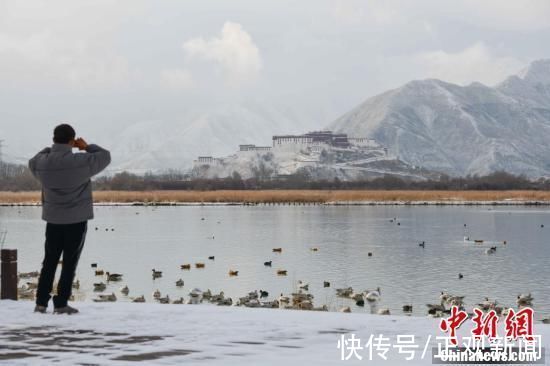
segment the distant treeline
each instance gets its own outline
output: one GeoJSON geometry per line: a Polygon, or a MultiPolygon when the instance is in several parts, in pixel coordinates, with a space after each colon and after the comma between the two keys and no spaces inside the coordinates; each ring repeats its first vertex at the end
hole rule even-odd
{"type": "MultiPolygon", "coordinates": [[[[240,190],[285,189],[346,190],[357,189],[386,190],[550,190],[550,179],[542,178],[534,180],[504,172],[497,172],[484,176],[449,177],[444,175],[438,180],[416,181],[408,180],[393,176],[386,176],[368,180],[357,181],[327,180],[311,180],[307,174],[300,173],[282,178],[272,179],[260,179],[256,178],[244,179],[236,172],[230,177],[210,179],[191,178],[187,175],[174,171],[161,174],[149,174],[140,175],[124,172],[109,176],[100,177],[94,180],[94,189],[101,190],[138,191],[153,190],[240,190]]],[[[40,189],[40,185],[25,166],[5,163],[0,162],[0,190],[7,191],[31,191],[40,189]]]]}
{"type": "Polygon", "coordinates": [[[32,191],[40,189],[40,185],[32,175],[30,171],[26,166],[15,164],[5,163],[0,160],[0,190],[5,191],[32,191]]]}
{"type": "Polygon", "coordinates": [[[255,178],[243,179],[238,173],[234,173],[232,177],[211,179],[189,179],[182,175],[176,173],[159,175],[148,174],[144,175],[136,175],[128,173],[120,173],[112,177],[100,177],[95,182],[95,188],[105,190],[241,190],[284,189],[349,190],[361,189],[384,190],[550,190],[550,179],[531,180],[523,176],[518,176],[502,172],[496,172],[485,176],[448,177],[444,175],[438,180],[416,181],[408,180],[393,176],[386,176],[363,181],[322,180],[311,180],[306,176],[299,174],[277,179],[265,180],[259,180],[255,178]]]}

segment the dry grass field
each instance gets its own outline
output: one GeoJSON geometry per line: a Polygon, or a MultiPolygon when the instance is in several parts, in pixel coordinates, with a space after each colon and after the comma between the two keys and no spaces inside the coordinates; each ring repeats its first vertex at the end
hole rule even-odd
{"type": "MultiPolygon", "coordinates": [[[[186,202],[222,203],[231,202],[262,203],[309,203],[378,201],[391,202],[404,201],[408,202],[429,201],[447,202],[464,201],[471,201],[475,202],[512,200],[517,201],[550,201],[550,191],[422,191],[388,190],[358,190],[340,191],[318,190],[277,190],[243,191],[222,190],[218,191],[94,191],[94,201],[105,203],[113,202],[120,203],[140,202],[151,203],[186,202]]],[[[38,203],[40,199],[40,192],[0,192],[0,203],[4,204],[19,203],[38,203]]]]}

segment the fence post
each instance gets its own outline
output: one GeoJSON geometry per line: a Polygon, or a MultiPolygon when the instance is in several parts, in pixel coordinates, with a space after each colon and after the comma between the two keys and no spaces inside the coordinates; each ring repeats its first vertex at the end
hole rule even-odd
{"type": "Polygon", "coordinates": [[[0,252],[0,259],[1,265],[0,272],[1,276],[0,291],[0,299],[6,299],[17,300],[17,286],[18,282],[17,269],[17,249],[2,249],[0,252]]]}

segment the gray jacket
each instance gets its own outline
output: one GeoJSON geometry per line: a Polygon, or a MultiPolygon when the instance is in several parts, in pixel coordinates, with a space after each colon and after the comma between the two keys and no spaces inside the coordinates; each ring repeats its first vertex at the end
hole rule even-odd
{"type": "Polygon", "coordinates": [[[87,145],[86,153],[73,153],[70,144],[53,144],[51,148],[46,148],[41,151],[29,161],[29,167],[32,173],[42,184],[42,219],[52,224],[68,224],[86,221],[93,218],[92,184],[90,178],[105,169],[111,161],[110,152],[94,144],[87,145]]]}

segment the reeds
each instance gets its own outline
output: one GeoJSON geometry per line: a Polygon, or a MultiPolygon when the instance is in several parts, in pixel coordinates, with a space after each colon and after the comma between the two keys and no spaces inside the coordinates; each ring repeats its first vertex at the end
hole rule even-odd
{"type": "MultiPolygon", "coordinates": [[[[413,202],[424,201],[451,202],[470,201],[474,202],[487,201],[550,201],[550,191],[421,191],[397,190],[261,190],[254,191],[237,190],[221,190],[217,191],[94,191],[94,202],[109,203],[129,203],[133,202],[154,203],[167,203],[172,202],[195,203],[310,203],[343,202],[413,202]]],[[[5,204],[28,203],[40,203],[40,192],[0,192],[0,203],[5,204]]]]}

